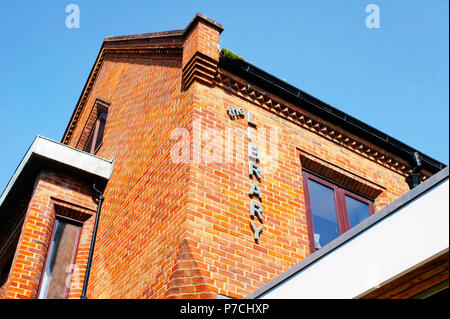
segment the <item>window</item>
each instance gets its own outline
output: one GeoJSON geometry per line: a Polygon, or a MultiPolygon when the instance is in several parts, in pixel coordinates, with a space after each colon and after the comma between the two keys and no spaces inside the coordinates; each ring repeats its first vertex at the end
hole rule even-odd
{"type": "Polygon", "coordinates": [[[97,118],[90,133],[88,140],[85,147],[84,151],[94,154],[102,143],[106,120],[107,113],[104,111],[99,111],[97,118]]]}
{"type": "Polygon", "coordinates": [[[52,237],[49,246],[39,289],[38,298],[43,299],[62,299],[66,298],[69,291],[75,258],[82,225],[69,219],[57,216],[55,222],[52,237]]]}
{"type": "Polygon", "coordinates": [[[93,106],[90,108],[90,112],[87,118],[82,131],[78,139],[78,141],[75,147],[78,149],[94,154],[98,151],[102,144],[104,136],[106,122],[109,109],[111,102],[101,98],[97,97],[94,102],[93,106]]]}
{"type": "Polygon", "coordinates": [[[311,252],[321,248],[348,230],[361,222],[373,213],[373,203],[372,201],[328,180],[322,178],[307,172],[303,172],[304,179],[305,199],[307,213],[311,252]]]}

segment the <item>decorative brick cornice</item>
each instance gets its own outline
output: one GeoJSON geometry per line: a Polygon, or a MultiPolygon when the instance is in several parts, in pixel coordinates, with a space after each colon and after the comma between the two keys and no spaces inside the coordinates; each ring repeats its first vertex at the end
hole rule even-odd
{"type": "Polygon", "coordinates": [[[111,57],[118,57],[138,59],[149,58],[153,59],[176,60],[182,61],[182,47],[166,47],[142,48],[132,46],[134,47],[102,48],[83,91],[65,133],[61,142],[65,144],[69,144],[80,117],[86,104],[90,93],[105,59],[106,56],[111,57]]]}
{"type": "Polygon", "coordinates": [[[175,60],[181,60],[182,56],[182,47],[166,48],[159,48],[161,47],[150,48],[146,47],[146,48],[133,47],[131,48],[105,48],[103,51],[103,55],[106,55],[110,57],[128,57],[137,59],[142,58],[162,59],[166,60],[168,59],[175,60]]]}
{"type": "Polygon", "coordinates": [[[218,62],[211,58],[199,52],[197,52],[185,66],[182,71],[182,77],[183,89],[187,89],[194,81],[198,81],[209,86],[213,85],[214,77],[217,72],[217,68],[218,62]]]}
{"type": "Polygon", "coordinates": [[[322,120],[303,111],[298,107],[285,102],[270,94],[247,83],[240,81],[219,69],[214,78],[214,84],[248,101],[273,113],[310,131],[315,133],[324,138],[350,150],[368,159],[394,171],[406,177],[413,169],[408,162],[391,155],[389,153],[337,128],[322,120]]]}

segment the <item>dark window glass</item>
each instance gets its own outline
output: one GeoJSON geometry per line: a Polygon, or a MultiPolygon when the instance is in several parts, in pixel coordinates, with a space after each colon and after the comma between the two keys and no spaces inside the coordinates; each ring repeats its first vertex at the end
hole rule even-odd
{"type": "Polygon", "coordinates": [[[106,120],[106,113],[102,111],[99,117],[99,126],[96,141],[94,149],[94,152],[99,147],[103,140],[104,128],[105,128],[106,120]]]}
{"type": "Polygon", "coordinates": [[[66,298],[70,285],[74,259],[78,242],[79,235],[81,227],[58,218],[55,222],[55,227],[51,241],[48,249],[46,262],[42,276],[39,293],[39,299],[61,299],[66,298]]]}
{"type": "Polygon", "coordinates": [[[106,116],[107,118],[106,112],[102,111],[101,110],[98,116],[90,133],[90,134],[84,150],[87,152],[94,153],[96,152],[98,148],[101,144],[103,140],[104,131],[106,122],[106,116]]]}
{"type": "Polygon", "coordinates": [[[350,226],[350,228],[355,226],[361,222],[365,219],[370,216],[370,209],[368,204],[352,197],[347,195],[345,195],[345,199],[348,215],[350,226]]]}
{"type": "Polygon", "coordinates": [[[87,144],[85,148],[85,151],[90,152],[91,152],[92,146],[92,141],[94,133],[95,127],[94,125],[94,130],[92,130],[88,140],[87,144]]]}
{"type": "Polygon", "coordinates": [[[304,179],[305,195],[308,195],[305,202],[307,211],[310,242],[310,247],[312,252],[321,248],[336,238],[368,217],[369,217],[373,210],[372,203],[373,202],[361,196],[331,182],[312,174],[304,172],[304,179]]]}
{"type": "Polygon", "coordinates": [[[332,240],[339,236],[339,232],[334,194],[334,190],[310,179],[309,184],[311,207],[313,217],[314,231],[314,239],[315,247],[318,249],[325,245],[332,240]]]}

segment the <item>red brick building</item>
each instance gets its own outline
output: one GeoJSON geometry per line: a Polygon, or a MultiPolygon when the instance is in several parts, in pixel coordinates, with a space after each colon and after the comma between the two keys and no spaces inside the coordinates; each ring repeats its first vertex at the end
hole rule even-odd
{"type": "Polygon", "coordinates": [[[245,297],[341,235],[365,218],[379,211],[410,190],[405,178],[416,173],[425,180],[446,166],[419,152],[420,169],[413,160],[414,149],[311,96],[219,48],[219,39],[223,27],[198,13],[188,26],[182,30],[105,38],[60,144],[38,136],[22,161],[0,199],[0,258],[1,280],[0,298],[81,298],[90,251],[93,255],[86,290],[86,298],[190,298],[245,297]],[[99,218],[94,250],[90,247],[97,214],[99,218]],[[321,212],[316,198],[326,206],[321,212]],[[327,191],[333,200],[327,202],[327,191]]]}

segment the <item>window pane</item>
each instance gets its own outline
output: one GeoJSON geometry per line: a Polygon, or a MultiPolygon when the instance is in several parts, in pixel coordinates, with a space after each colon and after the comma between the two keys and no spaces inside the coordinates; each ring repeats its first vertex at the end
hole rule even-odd
{"type": "Polygon", "coordinates": [[[92,141],[94,133],[93,130],[90,134],[87,144],[84,150],[87,152],[90,152],[92,145],[92,141]]]}
{"type": "Polygon", "coordinates": [[[314,227],[314,233],[315,247],[318,249],[322,247],[334,239],[339,236],[339,229],[337,219],[335,201],[333,189],[309,179],[308,178],[310,196],[312,216],[314,227]]]}
{"type": "Polygon", "coordinates": [[[104,131],[106,120],[106,115],[107,114],[103,113],[99,116],[99,125],[96,142],[95,144],[94,151],[97,150],[98,146],[102,143],[104,131]]]}
{"type": "Polygon", "coordinates": [[[345,199],[347,207],[348,214],[350,225],[350,227],[353,227],[361,222],[365,219],[370,216],[370,212],[368,204],[347,195],[345,195],[345,199]]]}
{"type": "Polygon", "coordinates": [[[80,227],[65,222],[58,219],[55,222],[55,228],[52,240],[49,246],[48,255],[44,271],[42,275],[41,285],[39,294],[39,298],[54,299],[60,299],[65,298],[69,287],[66,283],[68,280],[70,285],[71,266],[75,252],[80,227]]]}

